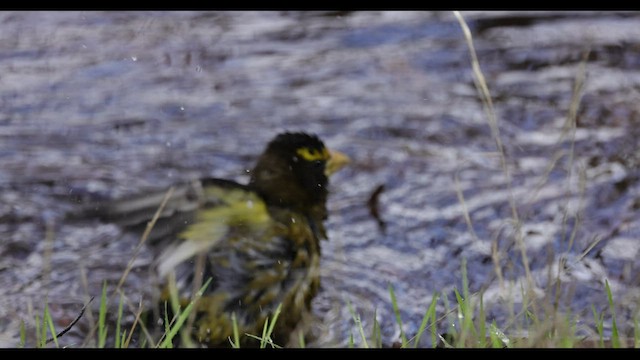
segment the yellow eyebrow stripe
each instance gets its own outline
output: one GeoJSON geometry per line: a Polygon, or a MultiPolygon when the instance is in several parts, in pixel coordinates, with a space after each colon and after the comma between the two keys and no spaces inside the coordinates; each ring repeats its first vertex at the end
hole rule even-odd
{"type": "Polygon", "coordinates": [[[328,160],[331,157],[329,152],[325,147],[321,150],[313,148],[303,147],[297,149],[296,153],[306,161],[328,160]]]}

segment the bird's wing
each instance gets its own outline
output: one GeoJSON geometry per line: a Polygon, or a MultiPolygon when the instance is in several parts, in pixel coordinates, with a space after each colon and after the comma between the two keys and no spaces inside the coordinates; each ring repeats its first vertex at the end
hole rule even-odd
{"type": "Polygon", "coordinates": [[[116,199],[105,200],[88,198],[79,200],[79,206],[73,211],[67,214],[68,220],[84,220],[92,218],[97,218],[105,222],[112,223],[135,233],[142,233],[158,211],[158,217],[147,239],[152,242],[163,239],[172,237],[184,227],[185,222],[190,222],[196,210],[202,205],[203,200],[201,180],[195,180],[176,184],[169,189],[157,190],[116,199]],[[166,197],[166,202],[161,206],[166,197]]]}
{"type": "Polygon", "coordinates": [[[223,242],[243,241],[248,238],[259,237],[259,235],[269,233],[274,226],[274,222],[270,218],[266,205],[260,196],[245,186],[231,181],[219,179],[207,179],[202,182],[202,205],[195,213],[193,219],[186,224],[184,230],[179,233],[178,242],[165,250],[158,260],[158,271],[161,278],[181,263],[199,254],[207,252],[215,246],[223,242]]]}
{"type": "Polygon", "coordinates": [[[196,217],[200,219],[218,215],[214,214],[208,215],[206,210],[216,207],[227,208],[229,204],[235,204],[231,211],[242,213],[237,205],[243,202],[250,204],[254,202],[259,206],[263,205],[262,200],[245,186],[230,180],[214,178],[205,178],[176,184],[169,189],[158,190],[112,200],[84,200],[75,212],[68,214],[68,218],[75,219],[98,218],[105,222],[112,223],[134,232],[142,233],[158,211],[158,216],[149,236],[148,240],[152,242],[168,240],[173,240],[177,235],[191,224],[200,222],[196,217]]]}

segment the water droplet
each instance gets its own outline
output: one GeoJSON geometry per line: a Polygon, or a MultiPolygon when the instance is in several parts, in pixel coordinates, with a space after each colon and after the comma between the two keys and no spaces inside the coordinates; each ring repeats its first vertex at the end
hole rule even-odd
{"type": "Polygon", "coordinates": [[[246,204],[248,208],[253,208],[253,202],[254,201],[248,200],[246,204]]]}
{"type": "Polygon", "coordinates": [[[167,141],[165,145],[168,147],[171,147],[172,145],[173,144],[169,141],[167,141]]]}
{"type": "Polygon", "coordinates": [[[295,218],[291,218],[291,222],[293,223],[297,223],[296,222],[295,218]]]}
{"type": "Polygon", "coordinates": [[[132,61],[136,62],[137,61],[137,57],[136,56],[132,56],[131,59],[132,61]]]}
{"type": "Polygon", "coordinates": [[[184,106],[180,106],[180,110],[183,111],[185,110],[184,106]]]}
{"type": "Polygon", "coordinates": [[[84,44],[80,45],[85,49],[87,49],[87,46],[84,44]]]}

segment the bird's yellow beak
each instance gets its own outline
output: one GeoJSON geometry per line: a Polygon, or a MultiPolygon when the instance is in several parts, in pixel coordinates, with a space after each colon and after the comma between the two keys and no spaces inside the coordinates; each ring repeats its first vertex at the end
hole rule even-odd
{"type": "Polygon", "coordinates": [[[328,177],[342,168],[350,162],[350,158],[345,154],[341,152],[334,150],[329,150],[330,157],[326,164],[325,171],[325,175],[328,177]]]}

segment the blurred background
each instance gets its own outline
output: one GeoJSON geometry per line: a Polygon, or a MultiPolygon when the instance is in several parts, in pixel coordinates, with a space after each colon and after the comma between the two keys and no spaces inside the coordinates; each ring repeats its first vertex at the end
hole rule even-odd
{"type": "MultiPolygon", "coordinates": [[[[640,12],[464,12],[498,119],[499,134],[491,131],[482,98],[476,90],[468,46],[453,12],[398,11],[326,12],[117,12],[0,12],[0,346],[17,346],[21,320],[31,334],[35,318],[48,302],[57,330],[69,325],[92,296],[99,298],[103,282],[115,285],[133,256],[140,237],[99,219],[68,216],[86,204],[164,189],[177,182],[207,175],[243,181],[267,141],[283,130],[313,132],[352,158],[350,166],[332,178],[328,225],[330,241],[323,243],[322,288],[314,303],[318,334],[312,346],[345,346],[352,334],[357,345],[361,342],[350,306],[369,333],[375,318],[380,324],[383,344],[390,346],[400,336],[388,288],[393,287],[406,334],[414,336],[435,292],[441,295],[437,308],[439,330],[446,331],[456,318],[442,298],[455,305],[454,289],[461,291],[465,262],[470,292],[482,292],[487,319],[503,327],[522,306],[522,285],[528,273],[535,290],[528,296],[556,298],[556,307],[587,322],[593,321],[593,309],[608,310],[605,281],[611,286],[619,328],[627,332],[638,318],[640,225],[639,158],[640,12]]],[[[124,311],[129,322],[138,304],[149,300],[148,266],[154,251],[143,246],[123,287],[129,299],[124,311]]],[[[91,346],[87,335],[97,318],[97,300],[61,342],[61,346],[91,346]]]]}

